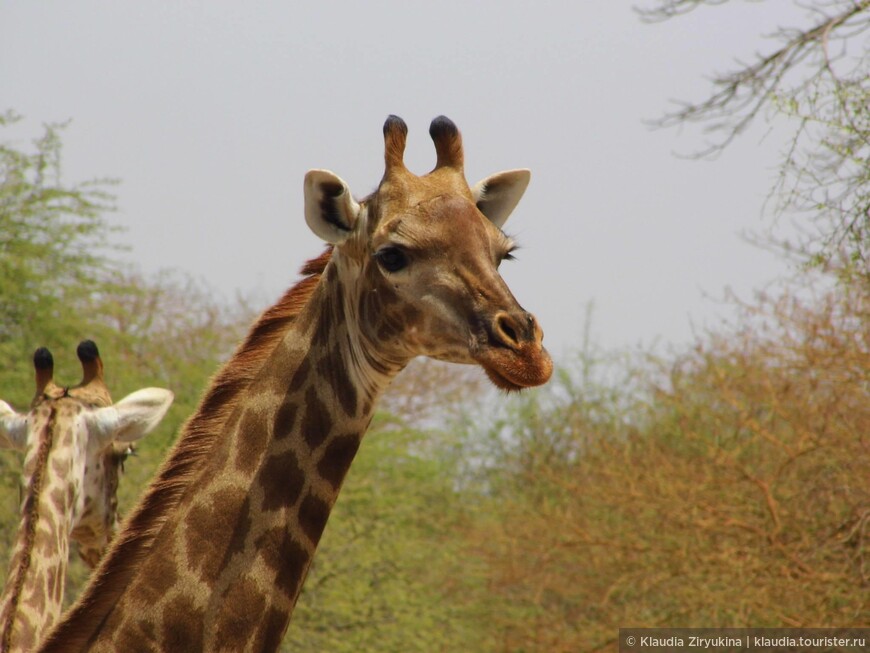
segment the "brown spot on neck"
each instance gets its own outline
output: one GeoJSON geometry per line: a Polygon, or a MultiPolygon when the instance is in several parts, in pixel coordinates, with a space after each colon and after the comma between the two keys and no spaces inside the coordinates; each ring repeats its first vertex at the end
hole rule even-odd
{"type": "Polygon", "coordinates": [[[318,366],[318,372],[327,383],[347,416],[355,417],[358,409],[358,396],[357,389],[350,378],[346,363],[343,359],[340,346],[336,344],[332,348],[329,355],[324,357],[318,366]]]}
{"type": "Polygon", "coordinates": [[[259,484],[264,494],[262,505],[262,509],[266,511],[274,511],[288,508],[296,504],[302,491],[305,480],[305,475],[293,450],[289,450],[282,453],[273,455],[265,461],[259,475],[259,484]]]}
{"type": "Polygon", "coordinates": [[[337,491],[343,481],[360,446],[360,436],[355,434],[337,436],[331,440],[325,449],[317,465],[318,474],[332,485],[333,489],[337,491]]]}
{"type": "MultiPolygon", "coordinates": [[[[214,642],[219,644],[222,649],[234,651],[240,651],[245,649],[249,643],[250,629],[251,625],[260,621],[264,615],[267,606],[265,598],[254,581],[248,578],[243,577],[228,587],[220,598],[223,603],[234,606],[232,610],[223,610],[214,626],[214,642]]],[[[257,642],[253,642],[252,650],[263,650],[257,642]]]]}
{"type": "Polygon", "coordinates": [[[277,440],[285,439],[290,436],[295,426],[299,406],[295,400],[286,399],[279,408],[275,416],[273,426],[273,437],[277,440]]]}
{"type": "Polygon", "coordinates": [[[298,515],[299,522],[304,532],[311,542],[316,547],[324,530],[330,514],[332,506],[327,502],[311,493],[309,493],[302,502],[299,508],[298,515]]]}
{"type": "Polygon", "coordinates": [[[283,527],[273,527],[262,534],[256,541],[256,545],[261,554],[266,565],[275,575],[276,586],[286,598],[294,602],[301,588],[301,584],[305,576],[311,558],[305,548],[283,527]]]}
{"type": "Polygon", "coordinates": [[[329,434],[333,426],[333,422],[327,411],[323,402],[319,398],[316,390],[313,386],[308,388],[305,398],[304,413],[301,423],[302,434],[306,442],[311,449],[315,449],[323,443],[329,434]]]}
{"type": "Polygon", "coordinates": [[[199,608],[189,599],[183,596],[178,596],[165,606],[160,646],[162,651],[203,651],[204,637],[203,611],[199,608]]]}
{"type": "Polygon", "coordinates": [[[252,475],[265,450],[268,437],[265,417],[253,408],[249,408],[241,417],[236,433],[236,468],[245,475],[252,475]]]}

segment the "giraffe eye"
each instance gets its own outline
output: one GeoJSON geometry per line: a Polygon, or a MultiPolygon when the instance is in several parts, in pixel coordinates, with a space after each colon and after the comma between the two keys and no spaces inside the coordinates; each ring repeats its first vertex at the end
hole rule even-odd
{"type": "Polygon", "coordinates": [[[407,266],[408,260],[406,255],[400,248],[393,246],[386,246],[376,252],[375,257],[381,267],[386,271],[391,273],[400,271],[407,266]]]}

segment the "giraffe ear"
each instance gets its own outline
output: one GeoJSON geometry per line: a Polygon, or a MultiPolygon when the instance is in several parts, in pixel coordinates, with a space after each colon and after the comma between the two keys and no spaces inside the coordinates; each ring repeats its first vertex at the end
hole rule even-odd
{"type": "Polygon", "coordinates": [[[88,412],[86,418],[91,436],[96,438],[99,448],[107,446],[110,442],[131,443],[141,438],[155,428],[166,413],[174,398],[172,391],[159,388],[145,388],[132,393],[113,405],[88,412]]]}
{"type": "Polygon", "coordinates": [[[349,188],[343,180],[332,172],[324,170],[311,170],[306,174],[304,182],[305,218],[309,227],[315,234],[328,243],[335,245],[342,243],[350,236],[356,223],[360,208],[353,198],[349,188]]]}
{"type": "Polygon", "coordinates": [[[527,169],[517,169],[494,174],[478,182],[472,189],[474,200],[479,210],[492,222],[499,227],[503,225],[522,197],[530,181],[531,172],[527,169]]]}
{"type": "Polygon", "coordinates": [[[6,402],[0,400],[0,448],[9,448],[21,451],[25,451],[27,434],[27,416],[16,413],[6,402]]]}

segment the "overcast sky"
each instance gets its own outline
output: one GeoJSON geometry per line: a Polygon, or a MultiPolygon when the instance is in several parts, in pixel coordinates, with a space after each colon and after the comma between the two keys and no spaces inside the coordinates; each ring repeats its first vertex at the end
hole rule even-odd
{"type": "Polygon", "coordinates": [[[520,303],[540,317],[551,352],[560,357],[579,347],[586,306],[594,304],[593,337],[606,347],[688,342],[693,328],[713,323],[731,311],[718,301],[727,286],[746,297],[787,271],[783,261],[744,242],[741,232],[763,230],[762,205],[775,176],[782,136],[754,128],[714,163],[674,157],[703,145],[699,131],[652,131],[643,121],[657,118],[676,99],[703,99],[709,78],[766,45],[758,36],[776,29],[789,3],[744,3],[709,8],[661,25],[642,24],[628,1],[453,2],[233,2],[213,0],[198,2],[4,2],[0,12],[0,109],[13,109],[27,118],[15,133],[36,137],[43,122],[72,121],[64,133],[64,180],[69,183],[105,176],[119,178],[118,211],[110,219],[126,227],[130,261],[146,273],[166,268],[185,270],[229,299],[238,291],[269,302],[294,281],[301,263],[322,249],[303,221],[302,178],[309,168],[329,168],[344,178],[359,197],[374,189],[383,172],[382,123],[390,112],[402,116],[409,125],[408,168],[420,174],[432,168],[436,156],[427,132],[430,119],[444,113],[463,131],[469,182],[508,168],[531,167],[532,184],[505,228],[522,246],[517,260],[501,268],[520,303]]]}

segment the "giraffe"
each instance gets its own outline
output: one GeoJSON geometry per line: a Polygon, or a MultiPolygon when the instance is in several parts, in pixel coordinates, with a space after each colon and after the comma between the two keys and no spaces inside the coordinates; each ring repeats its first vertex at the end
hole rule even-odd
{"type": "Polygon", "coordinates": [[[0,596],[0,652],[32,651],[60,617],[70,540],[76,541],[81,558],[93,568],[100,559],[117,526],[117,492],[120,468],[134,443],[159,423],[174,398],[170,391],[151,387],[135,392],[113,405],[103,378],[103,365],[96,345],[88,339],[76,349],[83,368],[83,381],[73,388],[61,388],[53,382],[53,357],[47,348],[39,348],[34,355],[36,392],[28,414],[17,414],[6,402],[0,401],[0,446],[25,452],[21,522],[13,547],[5,588],[0,596]]]}
{"type": "Polygon", "coordinates": [[[309,228],[327,243],[326,252],[303,267],[303,279],[262,315],[208,389],[198,409],[184,427],[175,446],[80,597],[40,649],[45,653],[81,651],[275,651],[284,635],[308,569],[341,486],[371,419],[377,398],[391,380],[412,358],[423,355],[454,362],[480,365],[496,386],[508,392],[546,383],[553,365],[542,343],[543,334],[535,318],[520,307],[497,270],[515,246],[500,228],[524,193],[530,177],[528,169],[497,173],[470,187],[465,178],[462,138],[454,123],[441,115],[429,125],[437,156],[435,169],[420,177],[408,171],[403,161],[408,126],[393,115],[384,124],[385,172],[375,192],[357,203],[343,179],[326,170],[309,170],[304,179],[304,215],[309,228]]]}

